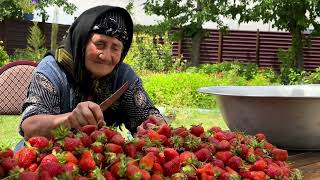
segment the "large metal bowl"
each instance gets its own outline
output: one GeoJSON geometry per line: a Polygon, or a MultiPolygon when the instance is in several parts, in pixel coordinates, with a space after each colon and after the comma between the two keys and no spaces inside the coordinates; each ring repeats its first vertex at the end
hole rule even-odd
{"type": "Polygon", "coordinates": [[[198,89],[199,92],[216,95],[219,108],[226,123],[231,131],[241,131],[253,135],[260,132],[265,133],[270,142],[280,147],[290,150],[320,150],[320,85],[293,85],[289,86],[221,86],[205,87],[198,89]]]}

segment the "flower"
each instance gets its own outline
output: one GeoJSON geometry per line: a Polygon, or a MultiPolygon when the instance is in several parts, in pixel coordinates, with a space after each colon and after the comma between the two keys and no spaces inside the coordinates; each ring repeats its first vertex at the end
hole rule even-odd
{"type": "Polygon", "coordinates": [[[39,3],[39,0],[32,0],[32,4],[35,4],[39,3]]]}

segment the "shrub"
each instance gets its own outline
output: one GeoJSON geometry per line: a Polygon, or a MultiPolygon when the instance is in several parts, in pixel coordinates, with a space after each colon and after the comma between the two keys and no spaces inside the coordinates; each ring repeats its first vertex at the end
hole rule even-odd
{"type": "Polygon", "coordinates": [[[3,45],[2,47],[2,43],[4,42],[0,41],[0,67],[4,65],[10,61],[10,58],[6,51],[5,52],[3,45]]]}
{"type": "Polygon", "coordinates": [[[37,22],[34,22],[34,24],[31,28],[30,26],[29,33],[27,39],[27,48],[25,49],[16,49],[12,58],[13,59],[17,60],[20,59],[26,59],[31,60],[40,61],[44,55],[47,51],[47,50],[44,45],[45,45],[45,38],[41,31],[37,25],[37,22]]]}
{"type": "Polygon", "coordinates": [[[185,69],[185,62],[180,58],[172,58],[172,45],[169,39],[167,34],[161,37],[159,36],[153,36],[146,34],[134,34],[133,41],[130,50],[125,58],[125,62],[131,65],[135,69],[139,71],[147,70],[157,72],[165,72],[178,70],[181,71],[185,69]]]}

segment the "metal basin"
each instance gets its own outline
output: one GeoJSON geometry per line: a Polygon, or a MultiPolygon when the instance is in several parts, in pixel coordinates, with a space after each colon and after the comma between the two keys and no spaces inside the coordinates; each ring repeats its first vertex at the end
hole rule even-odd
{"type": "Polygon", "coordinates": [[[293,85],[289,86],[220,86],[204,87],[197,90],[202,93],[216,95],[219,108],[226,123],[231,131],[241,131],[253,135],[260,132],[265,133],[268,140],[272,143],[282,148],[290,150],[320,150],[320,85],[293,85]]]}

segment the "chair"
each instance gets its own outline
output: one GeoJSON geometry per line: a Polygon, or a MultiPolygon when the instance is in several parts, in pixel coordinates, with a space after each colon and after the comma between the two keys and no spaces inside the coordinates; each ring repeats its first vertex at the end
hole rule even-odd
{"type": "Polygon", "coordinates": [[[34,70],[38,63],[31,61],[22,60],[18,61],[14,61],[0,68],[0,114],[5,115],[21,115],[22,105],[27,95],[27,89],[30,82],[32,74],[34,70]]]}

